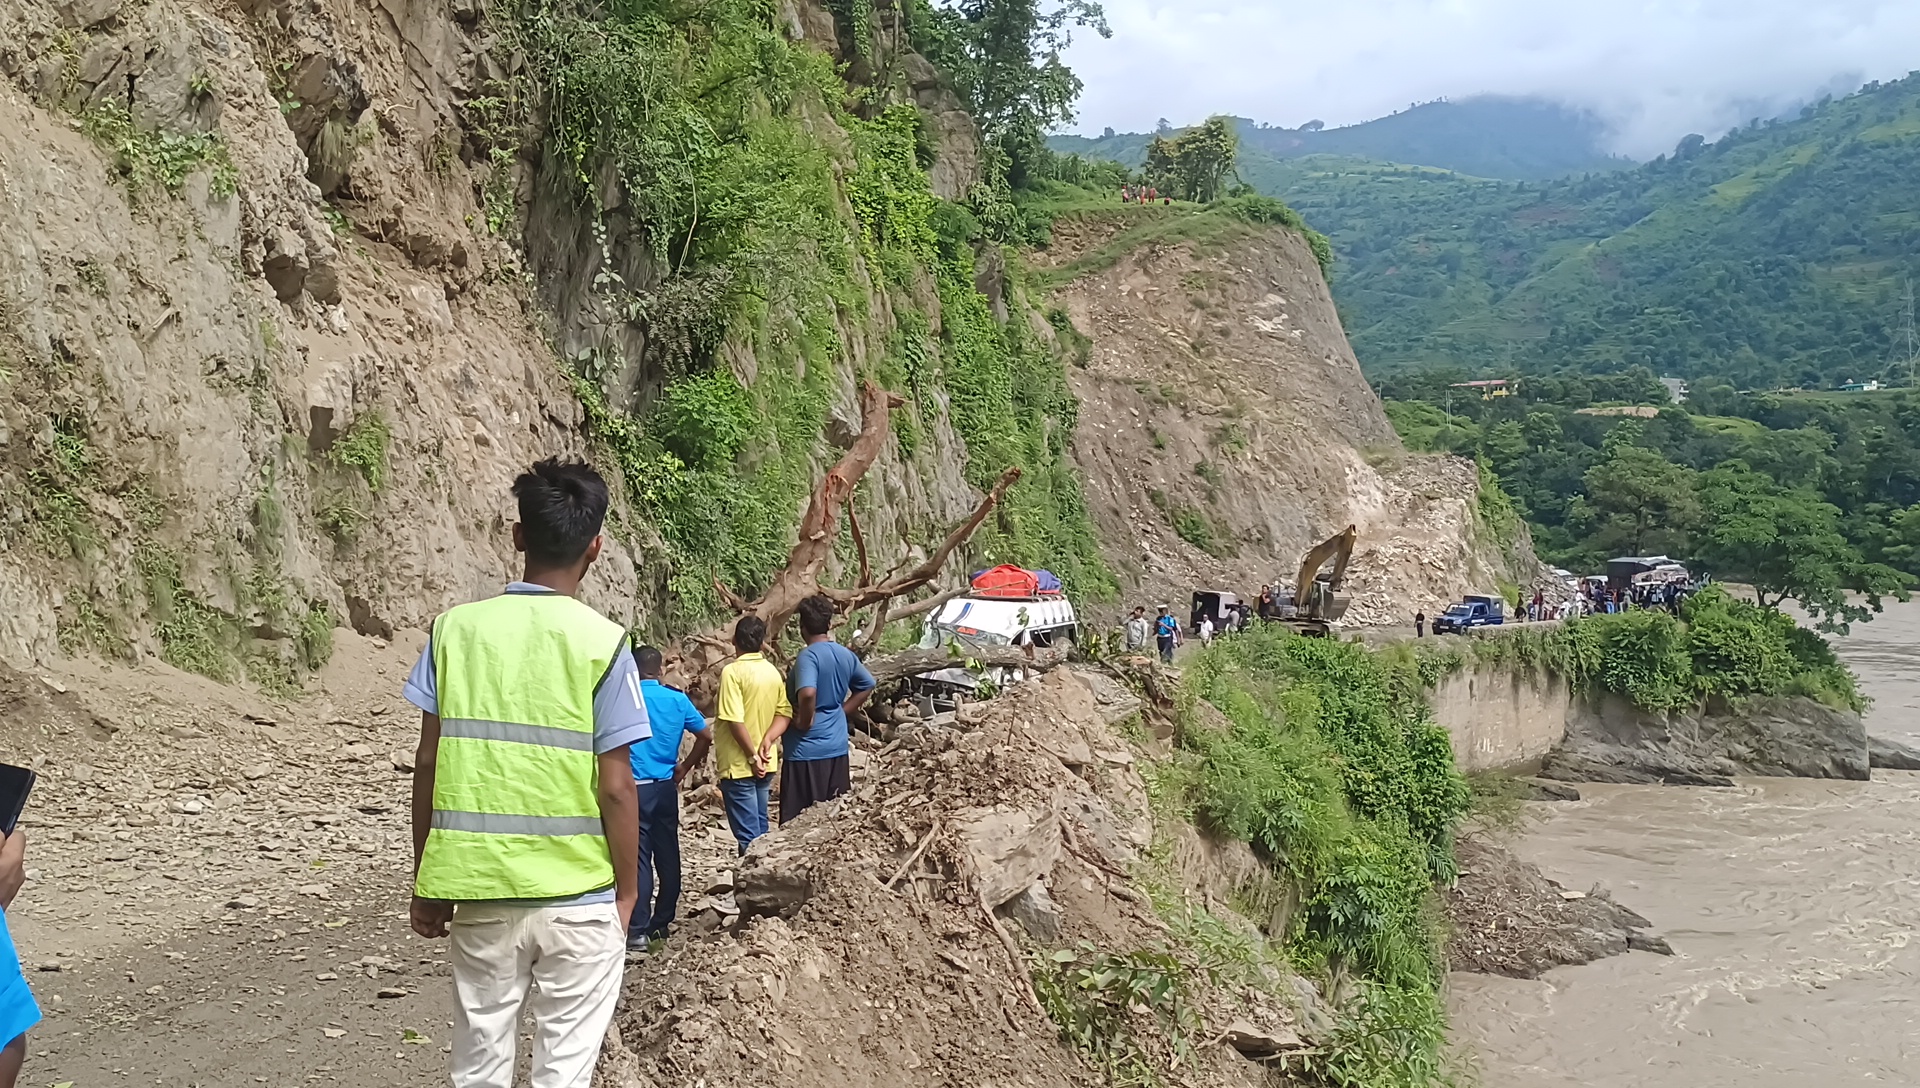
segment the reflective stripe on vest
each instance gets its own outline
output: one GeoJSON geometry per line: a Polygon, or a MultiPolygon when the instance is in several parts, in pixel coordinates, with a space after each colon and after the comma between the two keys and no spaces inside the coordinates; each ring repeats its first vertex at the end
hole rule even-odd
{"type": "Polygon", "coordinates": [[[433,649],[441,724],[430,829],[415,889],[422,897],[448,900],[560,898],[611,886],[613,871],[599,813],[597,762],[593,749],[593,698],[625,640],[625,630],[574,599],[558,594],[513,593],[449,610],[434,623],[433,649]]]}

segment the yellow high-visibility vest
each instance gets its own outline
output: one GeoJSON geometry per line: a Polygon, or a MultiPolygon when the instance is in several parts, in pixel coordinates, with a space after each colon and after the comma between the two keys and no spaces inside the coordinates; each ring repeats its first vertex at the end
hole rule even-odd
{"type": "Polygon", "coordinates": [[[417,877],[416,893],[425,898],[456,901],[568,897],[609,887],[615,879],[600,814],[594,736],[594,695],[624,643],[625,629],[573,598],[559,593],[511,593],[448,610],[435,621],[432,639],[441,730],[434,787],[432,823],[417,877]]]}

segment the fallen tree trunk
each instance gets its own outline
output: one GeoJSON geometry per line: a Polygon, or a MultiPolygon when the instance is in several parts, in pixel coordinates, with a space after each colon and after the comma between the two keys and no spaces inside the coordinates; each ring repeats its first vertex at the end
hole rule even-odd
{"type": "Polygon", "coordinates": [[[881,685],[909,677],[952,668],[965,668],[971,663],[981,667],[1016,667],[1035,672],[1044,671],[1064,663],[1068,657],[1067,649],[1059,647],[1039,650],[1010,646],[971,647],[958,654],[948,647],[925,650],[912,650],[867,661],[867,669],[881,685]]]}
{"type": "MultiPolygon", "coordinates": [[[[1018,468],[1008,468],[986,493],[972,513],[918,564],[898,568],[876,582],[872,573],[866,538],[848,506],[858,482],[879,458],[891,436],[890,413],[905,400],[869,381],[863,384],[861,394],[862,424],[860,432],[815,490],[799,523],[798,538],[785,565],[773,575],[766,591],[756,600],[747,600],[716,579],[713,588],[737,615],[755,615],[766,620],[770,642],[777,641],[802,600],[820,593],[832,600],[839,615],[877,606],[886,617],[889,602],[927,586],[938,577],[950,558],[972,537],[1022,474],[1018,468]],[[847,514],[859,557],[858,584],[850,588],[822,586],[821,577],[833,554],[843,513],[847,514]]],[[[730,640],[735,620],[683,638],[675,668],[697,705],[710,710],[717,695],[719,671],[735,654],[730,640]]],[[[909,616],[938,605],[921,602],[901,610],[899,616],[909,616]]]]}

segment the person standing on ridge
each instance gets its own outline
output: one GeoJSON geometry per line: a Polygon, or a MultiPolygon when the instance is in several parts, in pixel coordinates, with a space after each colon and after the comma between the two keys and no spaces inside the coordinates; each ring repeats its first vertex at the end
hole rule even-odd
{"type": "Polygon", "coordinates": [[[794,713],[779,669],[763,657],[767,630],[765,619],[747,614],[736,623],[733,641],[738,657],[723,670],[716,716],[720,723],[714,748],[717,769],[728,822],[737,842],[739,855],[744,856],[753,841],[769,832],[769,800],[772,781],[780,763],[773,747],[794,713]]]}
{"type": "Polygon", "coordinates": [[[831,630],[835,614],[834,602],[821,594],[800,601],[797,611],[802,637],[807,641],[794,663],[791,680],[794,689],[792,719],[781,735],[784,753],[779,822],[784,825],[815,804],[841,796],[850,789],[850,716],[859,712],[875,687],[875,680],[855,654],[832,638],[831,630]]]}
{"type": "Polygon", "coordinates": [[[1125,624],[1125,645],[1127,652],[1143,652],[1149,645],[1150,626],[1145,614],[1144,606],[1136,606],[1125,624]]]}
{"type": "Polygon", "coordinates": [[[1416,631],[1416,638],[1425,636],[1426,617],[1423,611],[1417,611],[1414,620],[1416,631]]]}
{"type": "Polygon", "coordinates": [[[449,936],[455,1004],[450,1052],[453,1088],[512,1088],[520,1010],[530,1003],[535,1029],[531,1082],[544,1088],[588,1088],[620,990],[626,930],[638,901],[639,822],[629,748],[651,733],[625,629],[575,598],[600,549],[609,491],[600,475],[583,462],[547,459],[512,484],[520,519],[512,528],[514,547],[525,555],[523,575],[499,596],[453,608],[437,617],[427,646],[405,684],[404,695],[423,712],[411,800],[415,872],[410,925],[423,938],[449,936]]]}
{"type": "Polygon", "coordinates": [[[1179,633],[1179,624],[1166,607],[1161,606],[1158,611],[1155,629],[1161,659],[1168,664],[1172,663],[1179,633]]]}
{"type": "Polygon", "coordinates": [[[674,921],[682,885],[679,792],[687,773],[706,758],[712,737],[708,724],[683,692],[662,682],[663,653],[653,646],[641,646],[635,653],[640,689],[652,729],[650,738],[632,746],[631,760],[638,798],[641,834],[638,855],[639,900],[628,929],[628,949],[645,948],[651,940],[665,940],[674,921]],[[679,758],[685,733],[692,733],[696,739],[686,758],[679,758]]]}

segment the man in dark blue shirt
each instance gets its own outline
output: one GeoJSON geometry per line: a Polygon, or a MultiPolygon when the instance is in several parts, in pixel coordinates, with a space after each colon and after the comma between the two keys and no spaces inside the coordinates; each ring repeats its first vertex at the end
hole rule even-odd
{"type": "Polygon", "coordinates": [[[712,739],[708,724],[684,693],[661,682],[663,655],[659,649],[643,645],[634,654],[643,699],[652,727],[652,736],[631,746],[631,759],[640,808],[639,899],[629,928],[628,947],[641,948],[650,940],[664,939],[675,917],[683,882],[679,835],[679,787],[689,770],[704,761],[712,739]],[[696,741],[684,760],[679,757],[683,734],[693,732],[696,741]],[[658,876],[658,896],[654,896],[656,871],[658,876]]]}
{"type": "Polygon", "coordinates": [[[835,610],[831,599],[818,595],[802,601],[797,609],[802,633],[807,643],[797,658],[791,676],[793,716],[783,736],[784,758],[781,781],[780,821],[784,826],[811,805],[843,795],[850,787],[850,749],[849,716],[861,709],[876,683],[854,653],[831,638],[835,610]]]}

